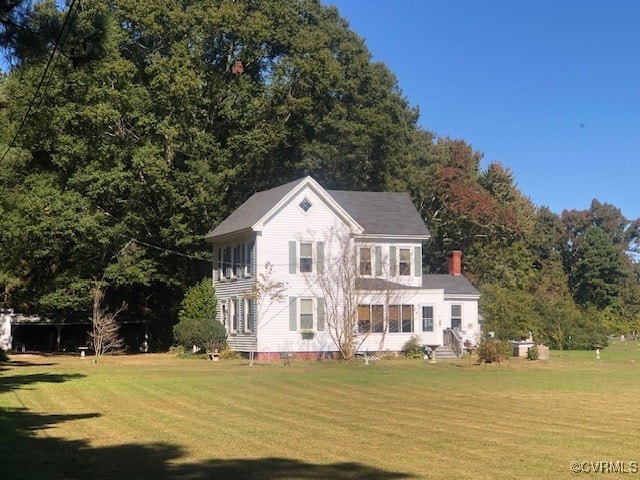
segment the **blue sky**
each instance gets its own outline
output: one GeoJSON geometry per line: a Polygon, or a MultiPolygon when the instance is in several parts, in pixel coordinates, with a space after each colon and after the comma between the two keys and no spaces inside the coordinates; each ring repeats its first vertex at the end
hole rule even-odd
{"type": "Polygon", "coordinates": [[[587,209],[593,198],[618,206],[629,219],[640,217],[639,171],[640,143],[640,0],[597,1],[550,0],[322,0],[327,5],[335,5],[351,26],[365,41],[375,60],[384,62],[398,77],[399,86],[411,104],[421,109],[420,125],[440,135],[465,139],[477,150],[484,152],[484,165],[491,161],[498,161],[511,169],[520,190],[537,205],[546,205],[558,214],[564,209],[587,209]]]}

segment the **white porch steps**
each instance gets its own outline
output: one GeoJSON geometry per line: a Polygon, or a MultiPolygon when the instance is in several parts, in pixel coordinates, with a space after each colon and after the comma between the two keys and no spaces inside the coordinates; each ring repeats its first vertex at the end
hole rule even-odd
{"type": "Polygon", "coordinates": [[[451,346],[438,346],[435,351],[436,355],[436,360],[445,359],[455,359],[459,358],[451,346]]]}

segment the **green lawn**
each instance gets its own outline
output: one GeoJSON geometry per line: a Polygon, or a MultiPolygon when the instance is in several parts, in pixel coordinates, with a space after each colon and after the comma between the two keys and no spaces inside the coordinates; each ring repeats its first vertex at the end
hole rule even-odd
{"type": "Polygon", "coordinates": [[[219,362],[177,359],[167,354],[107,357],[95,365],[90,358],[13,355],[14,364],[0,366],[0,477],[39,479],[312,479],[481,478],[485,479],[577,477],[570,471],[570,461],[628,462],[621,467],[634,468],[629,462],[640,462],[640,346],[635,342],[619,342],[602,351],[602,360],[597,363],[592,352],[553,352],[550,362],[530,362],[516,358],[502,365],[469,365],[466,359],[432,364],[422,361],[388,360],[379,367],[333,362],[295,362],[290,367],[276,362],[249,367],[245,361],[219,362]]]}

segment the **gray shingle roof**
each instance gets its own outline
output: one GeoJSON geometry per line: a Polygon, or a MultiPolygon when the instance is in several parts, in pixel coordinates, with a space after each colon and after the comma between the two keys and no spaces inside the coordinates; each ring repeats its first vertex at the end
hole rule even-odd
{"type": "Polygon", "coordinates": [[[432,289],[444,289],[445,294],[450,295],[454,295],[458,294],[463,295],[480,295],[479,291],[473,287],[469,281],[463,275],[437,274],[427,274],[422,276],[422,287],[432,289]]]}
{"type": "Polygon", "coordinates": [[[368,278],[357,277],[355,287],[359,290],[383,291],[388,290],[409,290],[432,289],[440,289],[444,290],[445,295],[481,295],[470,283],[466,278],[460,275],[440,274],[427,274],[422,276],[422,287],[413,287],[392,282],[379,278],[368,278]]]}
{"type": "MultiPolygon", "coordinates": [[[[365,192],[329,190],[326,192],[364,229],[364,233],[368,235],[396,235],[414,237],[423,237],[430,236],[429,232],[407,193],[383,192],[365,192]]],[[[253,195],[214,229],[205,236],[209,239],[248,229],[257,222],[266,214],[285,196],[306,178],[303,178],[253,195]]]]}
{"type": "Polygon", "coordinates": [[[355,221],[363,227],[365,234],[370,235],[380,234],[385,235],[397,235],[415,237],[428,237],[430,234],[424,222],[420,216],[407,193],[385,192],[365,192],[329,190],[328,192],[341,207],[349,213],[355,221]]]}
{"type": "Polygon", "coordinates": [[[305,179],[303,178],[268,190],[255,193],[214,229],[207,234],[205,238],[212,238],[221,236],[250,228],[274,207],[279,201],[305,179]]]}

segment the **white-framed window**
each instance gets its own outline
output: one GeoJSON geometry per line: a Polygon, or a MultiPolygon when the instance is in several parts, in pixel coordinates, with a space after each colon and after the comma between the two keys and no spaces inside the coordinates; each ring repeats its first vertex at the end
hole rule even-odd
{"type": "Polygon", "coordinates": [[[224,275],[226,279],[231,279],[233,275],[232,252],[232,248],[229,246],[224,249],[223,254],[224,275]]]}
{"type": "Polygon", "coordinates": [[[462,322],[462,304],[451,304],[451,329],[458,328],[456,329],[461,330],[462,322]]]}
{"type": "Polygon", "coordinates": [[[404,333],[413,332],[413,305],[390,305],[388,314],[389,320],[389,333],[404,333]]]}
{"type": "Polygon", "coordinates": [[[254,271],[254,265],[255,245],[255,241],[251,241],[246,244],[246,269],[245,276],[252,276],[254,271]]]}
{"type": "Polygon", "coordinates": [[[365,333],[382,333],[384,330],[384,305],[358,305],[358,332],[365,333]]]}
{"type": "Polygon", "coordinates": [[[254,299],[250,298],[248,299],[244,299],[243,323],[244,327],[244,333],[253,333],[255,329],[254,306],[254,299]]]}
{"type": "Polygon", "coordinates": [[[411,250],[407,248],[399,248],[399,274],[402,276],[411,276],[411,250]]]}
{"type": "Polygon", "coordinates": [[[222,304],[221,302],[221,313],[222,323],[225,327],[225,329],[228,329],[229,325],[229,319],[228,304],[227,302],[223,302],[222,304]]]}
{"type": "Polygon", "coordinates": [[[359,275],[368,276],[372,275],[372,249],[369,247],[359,247],[359,275]]]}
{"type": "Polygon", "coordinates": [[[422,330],[425,332],[430,332],[434,331],[434,306],[422,306],[422,330]]]}
{"type": "Polygon", "coordinates": [[[233,272],[235,278],[240,278],[242,275],[241,254],[241,250],[244,245],[240,244],[233,247],[233,272]]]}
{"type": "Polygon", "coordinates": [[[230,326],[231,332],[235,333],[238,331],[239,321],[238,299],[234,297],[231,301],[230,315],[231,317],[231,324],[230,326]]]}
{"type": "Polygon", "coordinates": [[[301,298],[300,303],[299,326],[300,330],[307,329],[313,329],[314,325],[313,306],[313,299],[309,298],[301,298]]]}
{"type": "Polygon", "coordinates": [[[305,274],[315,272],[319,274],[324,273],[324,242],[303,241],[297,241],[291,240],[289,243],[289,274],[301,273],[305,274]]]}
{"type": "Polygon", "coordinates": [[[307,242],[300,242],[299,265],[299,271],[302,273],[311,273],[313,270],[313,243],[307,242]]]}
{"type": "Polygon", "coordinates": [[[223,280],[224,278],[224,266],[222,258],[223,256],[223,251],[220,247],[217,250],[217,272],[218,270],[217,280],[223,280]]]}

